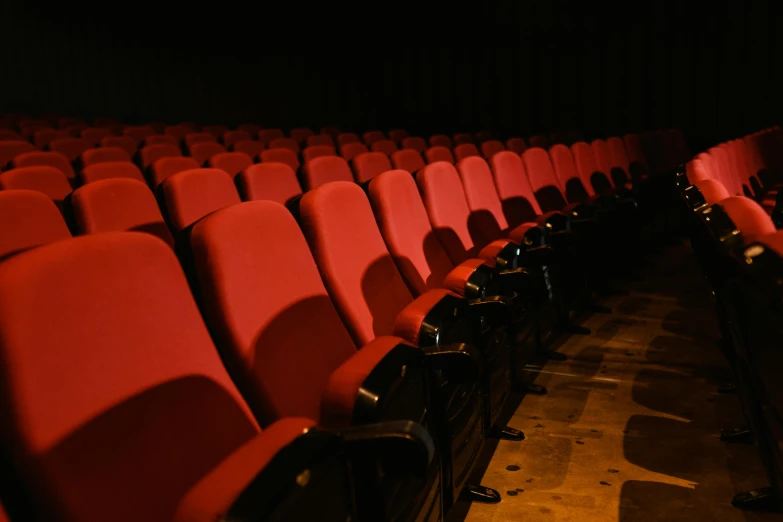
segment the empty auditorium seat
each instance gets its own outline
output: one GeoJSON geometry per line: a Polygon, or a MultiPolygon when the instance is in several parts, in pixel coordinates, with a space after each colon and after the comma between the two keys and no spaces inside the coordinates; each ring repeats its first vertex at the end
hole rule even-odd
{"type": "Polygon", "coordinates": [[[523,138],[516,137],[510,138],[506,141],[506,149],[520,155],[527,149],[527,144],[523,138]]]}
{"type": "Polygon", "coordinates": [[[267,148],[272,148],[271,143],[272,141],[285,138],[285,136],[282,130],[276,128],[274,129],[263,129],[258,132],[258,136],[260,141],[262,141],[267,148]]]}
{"type": "Polygon", "coordinates": [[[70,134],[66,130],[62,130],[47,128],[35,130],[33,137],[33,143],[38,149],[42,150],[48,146],[50,142],[56,139],[65,139],[70,138],[70,134]]]}
{"type": "Polygon", "coordinates": [[[241,202],[240,198],[232,179],[225,171],[213,168],[202,168],[179,172],[169,177],[162,183],[161,187],[169,221],[175,233],[179,233],[206,215],[217,210],[241,202]]]}
{"type": "Polygon", "coordinates": [[[401,145],[403,149],[413,149],[422,154],[428,149],[427,143],[424,138],[418,137],[407,137],[402,140],[401,145]]]}
{"type": "Polygon", "coordinates": [[[169,144],[158,144],[154,145],[147,145],[141,148],[139,152],[140,163],[142,168],[145,169],[161,158],[168,157],[175,157],[182,156],[182,151],[178,146],[169,144]]]}
{"type": "Polygon", "coordinates": [[[699,189],[707,204],[712,205],[720,202],[730,196],[725,187],[717,180],[706,178],[708,179],[697,180],[692,184],[699,189]]]}
{"type": "Polygon", "coordinates": [[[454,157],[451,150],[443,146],[433,146],[428,149],[424,152],[424,156],[428,164],[431,164],[436,162],[443,161],[453,164],[455,162],[454,157]]]}
{"type": "Polygon", "coordinates": [[[147,185],[134,179],[120,178],[98,180],[75,190],[71,199],[75,229],[80,234],[91,234],[116,231],[138,231],[154,235],[173,247],[173,238],[161,214],[155,197],[147,185]]]}
{"type": "Polygon", "coordinates": [[[7,224],[13,222],[13,226],[3,226],[0,230],[0,259],[18,252],[38,246],[69,238],[71,235],[62,215],[50,197],[41,192],[33,190],[1,190],[0,195],[0,222],[7,224]]]}
{"type": "Polygon", "coordinates": [[[530,186],[537,201],[543,212],[559,211],[568,205],[561,188],[550,157],[545,149],[538,147],[532,147],[524,152],[521,156],[530,186]]]}
{"type": "Polygon", "coordinates": [[[437,134],[439,135],[434,135],[430,137],[429,142],[430,147],[444,147],[450,150],[454,147],[451,139],[447,136],[442,134],[437,134]]]}
{"type": "Polygon", "coordinates": [[[123,135],[130,138],[134,140],[136,146],[143,142],[145,138],[156,134],[156,130],[150,126],[140,126],[136,127],[126,127],[123,131],[123,135]]]}
{"type": "Polygon", "coordinates": [[[407,171],[410,173],[415,173],[426,165],[420,154],[416,149],[403,149],[392,154],[391,159],[393,165],[395,169],[399,169],[407,171]]]}
{"type": "Polygon", "coordinates": [[[135,157],[138,147],[138,143],[133,138],[126,136],[109,136],[101,139],[100,148],[119,148],[125,151],[129,158],[135,157]]]}
{"type": "Polygon", "coordinates": [[[27,121],[19,125],[21,135],[24,139],[32,141],[33,136],[38,130],[51,128],[52,126],[49,122],[40,120],[34,120],[30,121],[27,121]]]}
{"type": "Polygon", "coordinates": [[[66,157],[68,161],[72,163],[79,159],[79,158],[84,151],[93,147],[86,139],[68,137],[70,138],[56,139],[49,143],[49,148],[51,151],[59,153],[66,157]]]}
{"type": "Polygon", "coordinates": [[[396,143],[390,140],[375,140],[371,146],[371,150],[375,152],[380,152],[384,154],[388,157],[396,151],[398,150],[396,143]]]}
{"type": "Polygon", "coordinates": [[[356,183],[365,183],[377,175],[392,169],[391,163],[387,155],[382,152],[369,152],[360,154],[353,158],[352,162],[356,183]]]}
{"type": "Polygon", "coordinates": [[[536,147],[545,149],[549,147],[549,143],[547,137],[543,135],[534,135],[529,138],[527,143],[528,143],[530,147],[536,147]]]}
{"type": "Polygon", "coordinates": [[[501,141],[495,140],[489,140],[481,143],[481,152],[483,156],[487,159],[491,158],[495,154],[505,150],[505,147],[501,141]]]}
{"type": "Polygon", "coordinates": [[[637,134],[630,133],[624,136],[623,140],[628,156],[630,162],[629,169],[632,179],[645,179],[649,174],[649,167],[643,151],[639,137],[637,134]]]}
{"type": "Polygon", "coordinates": [[[346,161],[350,161],[359,154],[368,152],[368,149],[366,145],[360,142],[348,142],[340,146],[340,154],[346,161]]]}
{"type": "Polygon", "coordinates": [[[265,148],[264,144],[262,142],[254,140],[241,140],[233,144],[232,150],[235,152],[243,152],[247,154],[252,158],[256,159],[265,148]]]}
{"type": "Polygon", "coordinates": [[[393,129],[388,132],[388,137],[397,144],[401,144],[402,140],[408,136],[407,131],[400,129],[393,129]]]}
{"type": "Polygon", "coordinates": [[[207,125],[202,128],[202,132],[210,134],[214,136],[216,140],[220,140],[225,133],[229,131],[228,127],[221,125],[207,125]]]}
{"type": "Polygon", "coordinates": [[[90,149],[82,153],[81,159],[82,165],[87,166],[105,162],[119,162],[123,161],[127,162],[131,162],[131,157],[125,149],[117,147],[99,147],[101,148],[90,149]]]}
{"type": "Polygon", "coordinates": [[[363,142],[369,147],[373,150],[372,147],[375,142],[381,141],[387,139],[383,132],[377,131],[368,131],[362,134],[362,138],[363,142]]]}
{"type": "Polygon", "coordinates": [[[611,161],[611,176],[616,186],[624,186],[628,183],[637,182],[641,180],[633,180],[631,176],[630,160],[624,143],[622,139],[618,137],[611,137],[606,140],[609,149],[609,153],[611,161]]]}
{"type": "MultiPolygon", "coordinates": [[[[582,170],[577,165],[575,155],[566,145],[560,144],[553,145],[549,150],[549,155],[559,188],[568,203],[587,203],[600,191],[607,193],[611,191],[612,187],[604,173],[597,172],[597,166],[589,145],[583,142],[573,145],[573,150],[578,153],[582,163],[582,170]]],[[[538,173],[545,167],[542,160],[531,175],[531,168],[527,168],[528,176],[537,176],[539,186],[544,183],[545,175],[538,173]]]]}
{"type": "Polygon", "coordinates": [[[165,127],[164,134],[174,136],[179,142],[183,142],[186,136],[194,131],[189,127],[182,125],[173,125],[165,127]]]}
{"type": "Polygon", "coordinates": [[[196,169],[201,167],[195,159],[188,157],[166,157],[158,160],[153,163],[149,170],[150,178],[150,186],[157,187],[166,179],[176,173],[186,170],[196,169]]]}
{"type": "Polygon", "coordinates": [[[327,134],[318,134],[307,137],[306,143],[308,147],[321,146],[330,146],[334,148],[335,144],[334,140],[331,135],[327,134]]]}
{"type": "Polygon", "coordinates": [[[336,152],[333,146],[324,145],[320,146],[309,146],[302,151],[303,160],[306,162],[312,159],[322,156],[337,156],[336,152]]]}
{"type": "Polygon", "coordinates": [[[111,130],[104,128],[84,128],[80,133],[81,138],[87,141],[92,147],[99,145],[102,139],[111,135],[111,130]]]}
{"type": "Polygon", "coordinates": [[[228,131],[223,134],[222,139],[223,144],[228,148],[231,149],[237,142],[245,140],[252,140],[252,134],[244,130],[235,130],[233,131],[228,131]]]}
{"type": "Polygon", "coordinates": [[[7,141],[0,141],[0,169],[4,169],[13,159],[17,155],[29,152],[33,152],[37,150],[30,142],[21,140],[16,141],[12,140],[7,141]]]}
{"type": "Polygon", "coordinates": [[[25,139],[16,132],[10,129],[0,128],[0,141],[21,141],[25,139]]]}
{"type": "Polygon", "coordinates": [[[464,144],[474,144],[474,140],[473,136],[469,133],[459,133],[454,135],[454,138],[453,142],[455,147],[464,144]]]}
{"type": "Polygon", "coordinates": [[[486,141],[489,141],[495,139],[493,135],[492,131],[487,130],[483,130],[476,133],[476,143],[481,144],[486,141]]]}
{"type": "Polygon", "coordinates": [[[480,158],[480,153],[477,147],[472,143],[462,143],[464,144],[457,145],[454,150],[454,155],[457,162],[465,158],[475,156],[479,156],[480,158]]]}
{"type": "Polygon", "coordinates": [[[337,137],[338,144],[341,146],[347,143],[356,142],[362,142],[358,135],[354,133],[340,133],[337,137]]]}
{"type": "Polygon", "coordinates": [[[190,132],[201,132],[203,127],[199,124],[191,121],[185,121],[177,123],[177,126],[189,129],[190,132]]]}
{"type": "Polygon", "coordinates": [[[279,148],[291,150],[293,152],[297,154],[300,152],[300,148],[299,143],[295,140],[291,138],[277,138],[279,139],[272,140],[268,142],[268,147],[271,149],[279,148]]]}
{"type": "Polygon", "coordinates": [[[760,240],[765,236],[776,232],[776,228],[771,218],[758,203],[749,198],[742,196],[731,196],[721,200],[717,203],[732,221],[734,226],[740,233],[744,244],[747,245],[760,240]]]}
{"type": "Polygon", "coordinates": [[[308,128],[293,128],[289,134],[290,138],[295,140],[299,144],[305,143],[308,138],[314,134],[312,130],[308,128]]]}
{"type": "Polygon", "coordinates": [[[332,126],[326,126],[319,129],[319,134],[325,134],[329,135],[336,141],[338,136],[341,132],[340,127],[332,126]]]}
{"type": "Polygon", "coordinates": [[[302,190],[294,170],[286,163],[268,162],[250,166],[237,176],[237,183],[243,200],[247,201],[258,200],[268,200],[287,205],[302,194],[302,190]]]}
{"type": "Polygon", "coordinates": [[[127,178],[136,180],[144,183],[145,181],[142,173],[137,166],[130,162],[118,161],[110,161],[91,164],[84,167],[80,173],[81,184],[86,184],[105,179],[118,178],[127,178]]]}
{"type": "Polygon", "coordinates": [[[215,155],[227,152],[225,146],[216,142],[200,142],[189,146],[190,156],[197,161],[200,165],[205,165],[210,158],[215,155]]]}
{"type": "Polygon", "coordinates": [[[278,149],[271,149],[265,150],[260,153],[260,158],[262,162],[280,162],[289,165],[293,170],[298,171],[300,164],[297,154],[289,149],[280,148],[278,149]]]}
{"type": "Polygon", "coordinates": [[[12,163],[14,167],[49,166],[56,168],[62,172],[69,180],[75,179],[75,174],[70,162],[67,157],[57,152],[43,152],[38,151],[34,152],[29,152],[21,154],[15,156],[12,163]]]}
{"type": "Polygon", "coordinates": [[[248,132],[251,136],[251,140],[257,138],[261,127],[256,124],[246,123],[238,126],[236,130],[248,132]]]}
{"type": "Polygon", "coordinates": [[[311,190],[324,184],[336,181],[353,181],[354,177],[350,168],[346,160],[341,157],[335,156],[323,156],[310,161],[304,165],[303,174],[303,179],[306,190],[311,190]]]}
{"type": "Polygon", "coordinates": [[[169,145],[174,146],[179,148],[180,144],[180,140],[176,136],[168,134],[156,134],[145,138],[144,143],[146,146],[153,145],[169,145]]]}
{"type": "Polygon", "coordinates": [[[214,155],[208,161],[208,165],[211,167],[220,169],[228,173],[232,178],[239,173],[253,164],[252,158],[246,154],[241,152],[227,152],[214,155]]]}
{"type": "Polygon", "coordinates": [[[216,142],[219,140],[213,134],[204,132],[200,132],[196,133],[190,132],[184,136],[184,143],[188,148],[195,144],[208,142],[209,143],[216,142]]]}
{"type": "Polygon", "coordinates": [[[45,194],[51,198],[60,209],[64,200],[72,190],[68,179],[61,170],[50,166],[31,166],[29,167],[16,168],[0,173],[0,190],[34,190],[45,194]]]}

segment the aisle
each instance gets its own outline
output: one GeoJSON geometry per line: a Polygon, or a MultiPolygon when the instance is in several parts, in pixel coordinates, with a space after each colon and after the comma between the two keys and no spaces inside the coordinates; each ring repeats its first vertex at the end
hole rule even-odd
{"type": "Polygon", "coordinates": [[[521,443],[500,441],[481,481],[501,492],[502,502],[495,505],[457,505],[453,518],[470,522],[525,521],[623,522],[762,521],[783,520],[781,515],[745,514],[730,506],[733,493],[766,485],[763,471],[753,446],[729,445],[718,440],[719,429],[743,423],[738,397],[716,393],[716,385],[731,375],[715,343],[718,337],[712,306],[694,260],[686,247],[670,248],[656,259],[645,281],[636,282],[630,295],[610,298],[605,303],[614,310],[610,315],[592,315],[583,323],[594,332],[589,336],[571,336],[558,349],[570,357],[565,362],[548,362],[535,379],[550,389],[547,396],[526,396],[508,424],[525,432],[529,438],[521,443]]]}

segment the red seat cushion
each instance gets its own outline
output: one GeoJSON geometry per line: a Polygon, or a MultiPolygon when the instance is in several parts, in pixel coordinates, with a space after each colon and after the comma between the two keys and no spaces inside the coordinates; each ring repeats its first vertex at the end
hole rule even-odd
{"type": "Polygon", "coordinates": [[[69,182],[65,175],[58,169],[48,166],[33,166],[12,169],[0,174],[0,189],[13,189],[34,190],[47,195],[57,204],[61,204],[66,197],[71,193],[71,187],[69,182]]]}
{"type": "Polygon", "coordinates": [[[71,235],[62,216],[52,200],[41,192],[29,190],[2,190],[0,194],[0,222],[8,224],[13,222],[13,226],[4,226],[0,234],[0,258],[34,247],[69,238],[71,235]]]}
{"type": "Polygon", "coordinates": [[[220,209],[240,202],[239,195],[230,176],[223,170],[211,168],[202,168],[183,171],[173,175],[166,179],[162,185],[163,196],[172,228],[178,233],[208,214],[220,209]]]}

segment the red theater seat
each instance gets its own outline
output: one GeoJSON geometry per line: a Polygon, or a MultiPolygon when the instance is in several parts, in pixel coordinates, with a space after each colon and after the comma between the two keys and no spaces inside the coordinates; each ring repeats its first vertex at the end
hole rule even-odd
{"type": "Polygon", "coordinates": [[[567,203],[549,155],[546,150],[538,147],[532,147],[524,152],[521,156],[530,186],[541,209],[545,213],[553,211],[559,211],[565,207],[567,203]]]}
{"type": "Polygon", "coordinates": [[[495,154],[504,151],[505,147],[501,141],[495,140],[484,141],[481,145],[481,152],[483,156],[487,159],[491,158],[495,154]]]}
{"type": "Polygon", "coordinates": [[[773,234],[777,231],[775,226],[771,218],[759,204],[751,199],[743,196],[731,196],[718,202],[718,204],[728,216],[742,236],[744,244],[747,245],[760,240],[765,236],[773,234]]]}
{"type": "Polygon", "coordinates": [[[396,151],[398,150],[396,143],[390,140],[384,140],[377,140],[373,142],[371,146],[371,150],[375,152],[380,152],[384,154],[388,157],[396,151]]]}
{"type": "Polygon", "coordinates": [[[72,190],[68,179],[59,169],[48,166],[32,166],[30,167],[15,168],[0,174],[0,190],[34,190],[45,194],[51,198],[60,209],[64,200],[72,190]]]}
{"type": "Polygon", "coordinates": [[[69,238],[71,235],[61,213],[50,198],[41,192],[32,190],[1,190],[0,195],[0,222],[7,224],[12,222],[14,226],[4,226],[0,228],[0,259],[15,253],[38,246],[69,238]]]}
{"type": "Polygon", "coordinates": [[[526,222],[539,221],[543,213],[530,186],[524,164],[519,155],[510,151],[496,153],[489,161],[494,180],[502,206],[504,215],[510,227],[514,228],[526,222]]]}
{"type": "Polygon", "coordinates": [[[154,235],[173,247],[174,243],[173,238],[161,214],[155,197],[147,185],[133,179],[116,178],[96,181],[74,191],[71,201],[75,227],[79,234],[91,234],[116,231],[135,231],[144,232],[154,235]]]}
{"type": "Polygon", "coordinates": [[[295,140],[291,138],[279,138],[268,142],[269,149],[281,148],[290,150],[296,154],[300,153],[300,148],[299,143],[295,140]]]}
{"type": "Polygon", "coordinates": [[[529,138],[528,143],[530,147],[536,147],[545,149],[549,147],[549,142],[546,136],[542,135],[534,135],[529,138]]]}
{"type": "Polygon", "coordinates": [[[472,143],[462,143],[464,144],[457,145],[454,150],[454,155],[457,162],[465,158],[475,156],[480,158],[480,153],[477,147],[472,143]]]}
{"type": "Polygon", "coordinates": [[[299,144],[305,143],[308,138],[314,134],[312,130],[308,128],[293,128],[289,134],[290,138],[295,140],[299,144]]]}
{"type": "Polygon", "coordinates": [[[13,166],[17,168],[23,167],[40,166],[50,166],[58,169],[70,180],[75,178],[75,173],[67,157],[57,152],[39,152],[38,151],[20,154],[14,157],[13,166]]]}
{"type": "Polygon", "coordinates": [[[455,160],[451,150],[443,146],[434,146],[424,151],[424,156],[428,164],[443,161],[454,164],[455,160]]]}
{"type": "Polygon", "coordinates": [[[453,148],[453,143],[451,139],[447,136],[442,134],[437,134],[439,135],[434,135],[430,137],[429,142],[430,147],[444,147],[450,150],[453,148]]]}
{"type": "Polygon", "coordinates": [[[242,130],[226,131],[222,137],[222,141],[225,146],[230,149],[238,142],[245,140],[252,140],[252,136],[249,132],[242,130]]]}
{"type": "Polygon", "coordinates": [[[623,139],[630,163],[629,168],[632,178],[646,179],[649,173],[649,167],[642,148],[640,139],[638,135],[632,133],[624,135],[623,139]]]}
{"type": "Polygon", "coordinates": [[[219,141],[225,133],[229,131],[228,127],[221,125],[209,125],[203,127],[202,132],[212,134],[215,138],[215,139],[219,141]]]}
{"type": "Polygon", "coordinates": [[[375,142],[382,141],[387,139],[383,132],[377,131],[367,131],[362,136],[362,140],[368,147],[372,148],[375,142]]]}
{"type": "Polygon", "coordinates": [[[284,205],[289,204],[303,193],[294,170],[288,165],[284,163],[269,162],[250,166],[238,175],[237,180],[242,199],[246,201],[259,200],[268,200],[277,202],[284,205]]]}
{"type": "Polygon", "coordinates": [[[366,145],[360,142],[348,142],[340,146],[340,155],[347,161],[351,161],[355,157],[360,154],[369,152],[366,145]]]}
{"type": "Polygon", "coordinates": [[[156,131],[153,127],[144,125],[146,126],[130,127],[126,127],[123,131],[123,135],[132,139],[136,147],[141,143],[148,137],[156,134],[156,131]]]}
{"type": "Polygon", "coordinates": [[[412,149],[416,151],[420,154],[424,154],[424,152],[428,149],[427,142],[423,138],[419,137],[407,137],[402,140],[402,149],[412,149]]]}
{"type": "Polygon", "coordinates": [[[81,159],[82,164],[86,167],[92,165],[105,162],[131,162],[131,157],[125,149],[117,147],[101,147],[99,148],[91,149],[87,150],[82,154],[81,159]]]}
{"type": "Polygon", "coordinates": [[[251,135],[251,139],[255,139],[259,136],[259,132],[262,128],[258,125],[249,123],[238,125],[237,130],[247,132],[251,135]]]}
{"type": "MultiPolygon", "coordinates": [[[[581,141],[582,148],[579,143],[574,146],[580,155],[584,177],[580,174],[580,170],[571,151],[566,145],[558,144],[550,147],[549,154],[559,188],[568,203],[585,203],[595,196],[596,192],[593,188],[596,183],[590,184],[591,176],[597,167],[589,145],[581,141]]],[[[542,160],[536,170],[542,173],[534,173],[539,179],[538,184],[543,183],[545,178],[542,171],[545,167],[542,160]]],[[[600,172],[597,177],[602,177],[602,182],[607,178],[600,172]]],[[[606,190],[610,192],[612,188],[610,184],[606,190]]],[[[599,184],[599,188],[604,188],[604,184],[599,184]]],[[[531,172],[528,168],[528,175],[531,176],[531,172]]]]}
{"type": "Polygon", "coordinates": [[[506,141],[506,149],[520,155],[528,148],[527,144],[523,138],[516,137],[510,138],[506,141]]]}
{"type": "Polygon", "coordinates": [[[288,164],[295,172],[300,168],[300,163],[296,153],[288,149],[281,148],[279,149],[271,149],[265,150],[260,153],[260,158],[262,162],[278,162],[288,164]]]}
{"type": "Polygon", "coordinates": [[[145,180],[142,173],[137,166],[129,162],[117,161],[119,162],[103,162],[89,165],[83,168],[80,173],[81,184],[86,184],[105,179],[120,178],[127,178],[136,180],[145,183],[145,180]]]}
{"type": "Polygon", "coordinates": [[[213,168],[218,168],[228,173],[232,178],[253,164],[252,158],[246,154],[241,152],[226,152],[212,156],[208,161],[208,165],[213,168]]]}
{"type": "Polygon", "coordinates": [[[71,137],[68,131],[48,128],[40,129],[34,132],[33,137],[33,143],[38,149],[43,150],[48,146],[50,142],[56,139],[66,139],[71,137]]]}
{"type": "Polygon", "coordinates": [[[149,136],[144,140],[144,144],[148,146],[151,145],[169,145],[174,146],[179,148],[180,144],[180,140],[176,136],[168,134],[157,134],[155,135],[149,136]]]}
{"type": "Polygon", "coordinates": [[[618,137],[609,137],[606,142],[608,146],[610,155],[612,168],[611,173],[614,182],[616,186],[624,186],[628,183],[632,183],[630,161],[625,145],[622,139],[618,137]]]}
{"type": "Polygon", "coordinates": [[[101,148],[119,148],[123,150],[127,153],[129,158],[131,158],[136,154],[138,147],[138,143],[133,138],[126,136],[109,136],[101,139],[101,148]]]}
{"type": "Polygon", "coordinates": [[[201,168],[179,172],[171,176],[165,180],[161,186],[164,200],[171,226],[175,233],[179,233],[208,214],[225,207],[239,203],[241,200],[231,177],[223,170],[212,168],[201,168]]]}
{"type": "Polygon", "coordinates": [[[165,127],[164,134],[174,136],[178,142],[183,142],[188,134],[192,133],[194,131],[191,128],[183,125],[174,125],[165,127]]]}
{"type": "Polygon", "coordinates": [[[358,142],[362,142],[358,135],[354,133],[340,133],[337,137],[338,144],[341,146],[347,143],[358,142]]]}
{"type": "Polygon", "coordinates": [[[166,179],[176,173],[186,170],[196,169],[200,167],[195,159],[188,157],[164,157],[154,162],[150,169],[150,185],[156,188],[166,179]]]}
{"type": "Polygon", "coordinates": [[[185,135],[184,140],[185,144],[188,148],[198,143],[207,143],[216,142],[219,140],[212,133],[202,132],[190,132],[185,135]]]}
{"type": "Polygon", "coordinates": [[[242,140],[235,142],[232,148],[233,152],[243,152],[247,154],[252,158],[258,158],[263,150],[265,150],[265,146],[262,142],[253,140],[242,140]]]}
{"type": "Polygon", "coordinates": [[[274,148],[271,146],[271,142],[278,139],[284,139],[285,136],[282,130],[277,128],[275,129],[266,129],[260,130],[258,134],[259,140],[263,142],[267,148],[274,148]]]}
{"type": "Polygon", "coordinates": [[[221,144],[214,142],[199,142],[188,147],[191,157],[196,160],[199,165],[205,165],[212,156],[227,152],[227,149],[221,144]]]}
{"type": "Polygon", "coordinates": [[[725,187],[717,180],[706,178],[694,182],[693,185],[697,187],[703,196],[707,204],[712,205],[724,200],[730,196],[725,187]]]}
{"type": "Polygon", "coordinates": [[[169,144],[159,144],[155,145],[146,145],[139,150],[141,167],[145,169],[159,159],[166,157],[175,157],[182,156],[182,151],[178,146],[169,144]]]}
{"type": "Polygon", "coordinates": [[[111,132],[110,129],[104,128],[84,128],[80,133],[81,138],[85,140],[92,146],[98,146],[103,138],[111,136],[111,132]]]}
{"type": "Polygon", "coordinates": [[[365,183],[377,175],[392,169],[391,163],[387,155],[381,152],[368,152],[357,155],[352,162],[356,183],[365,183]]]}
{"type": "Polygon", "coordinates": [[[407,136],[407,131],[400,129],[393,129],[388,132],[389,139],[390,139],[396,143],[400,144],[407,136]]]}
{"type": "Polygon", "coordinates": [[[70,138],[56,139],[49,143],[49,149],[53,152],[59,153],[66,157],[68,161],[72,163],[79,159],[79,158],[84,151],[92,148],[91,144],[86,140],[80,138],[76,138],[68,137],[70,138]]]}
{"type": "Polygon", "coordinates": [[[16,132],[10,129],[0,128],[0,141],[22,141],[25,139],[16,132]]]}
{"type": "Polygon", "coordinates": [[[415,173],[426,165],[420,154],[416,149],[403,149],[392,154],[391,159],[393,165],[395,169],[399,169],[407,171],[410,173],[415,173]]]}
{"type": "Polygon", "coordinates": [[[333,137],[329,134],[318,134],[307,137],[306,143],[308,147],[321,146],[329,146],[334,148],[335,144],[333,137]]]}
{"type": "Polygon", "coordinates": [[[348,164],[343,158],[335,156],[323,156],[310,161],[304,166],[303,173],[303,177],[306,190],[311,190],[324,184],[336,181],[353,181],[354,177],[348,164]]]}
{"type": "Polygon", "coordinates": [[[303,159],[306,162],[318,157],[325,156],[337,156],[336,152],[333,146],[324,145],[322,146],[310,146],[304,149],[302,153],[303,159]]]}
{"type": "Polygon", "coordinates": [[[454,135],[453,144],[454,142],[455,147],[460,145],[467,144],[474,144],[474,140],[473,136],[469,133],[459,133],[454,135]]]}
{"type": "Polygon", "coordinates": [[[17,155],[30,152],[35,152],[36,148],[29,142],[20,140],[18,141],[0,141],[0,169],[4,169],[17,155]]]}

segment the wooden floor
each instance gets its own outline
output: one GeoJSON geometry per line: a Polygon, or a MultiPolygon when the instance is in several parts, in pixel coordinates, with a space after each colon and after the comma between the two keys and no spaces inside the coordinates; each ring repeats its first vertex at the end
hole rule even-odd
{"type": "Polygon", "coordinates": [[[711,300],[687,247],[669,247],[653,260],[643,279],[630,285],[631,294],[604,300],[614,313],[589,316],[583,324],[592,329],[592,335],[567,337],[557,349],[569,356],[568,360],[530,368],[537,373],[536,383],[549,387],[547,396],[528,396],[511,404],[509,426],[524,430],[528,439],[522,442],[490,442],[478,480],[502,493],[502,502],[494,505],[458,503],[448,519],[472,522],[521,521],[627,522],[758,521],[783,521],[783,515],[742,513],[729,504],[735,493],[768,485],[754,446],[730,445],[719,441],[719,429],[736,427],[744,423],[738,397],[718,394],[715,386],[731,376],[716,344],[718,337],[711,300]]]}

